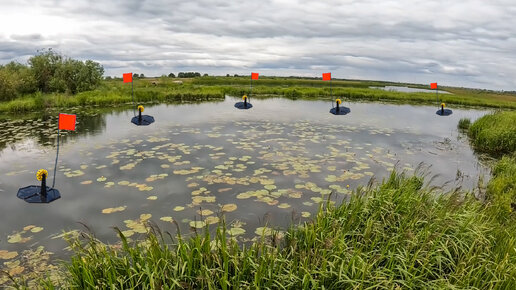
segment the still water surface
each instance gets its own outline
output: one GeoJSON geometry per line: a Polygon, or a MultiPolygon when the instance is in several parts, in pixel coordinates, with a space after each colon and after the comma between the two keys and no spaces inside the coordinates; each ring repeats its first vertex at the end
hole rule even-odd
{"type": "Polygon", "coordinates": [[[84,229],[78,222],[86,223],[99,238],[107,242],[117,241],[112,226],[117,226],[133,239],[144,231],[143,224],[150,219],[166,230],[174,231],[172,220],[176,220],[184,231],[216,222],[223,211],[233,234],[243,239],[253,239],[256,229],[267,225],[285,227],[293,221],[308,221],[317,210],[320,202],[325,201],[331,192],[331,200],[342,203],[358,185],[366,185],[373,176],[377,181],[387,176],[394,166],[411,174],[423,162],[430,176],[438,175],[432,182],[450,189],[460,186],[466,189],[474,189],[480,176],[489,174],[473,153],[466,139],[456,128],[459,118],[467,117],[474,120],[488,112],[483,110],[455,109],[453,115],[444,118],[435,114],[436,107],[371,103],[343,103],[352,109],[347,116],[330,115],[331,102],[318,101],[294,101],[283,99],[251,100],[254,106],[251,110],[238,110],[232,106],[239,99],[227,97],[224,102],[180,105],[147,105],[144,114],[155,116],[156,122],[148,127],[138,127],[130,123],[133,110],[118,109],[107,113],[89,114],[78,112],[77,131],[66,134],[62,139],[56,184],[63,197],[50,204],[29,204],[15,197],[18,188],[38,183],[34,175],[39,168],[46,168],[52,177],[55,155],[56,117],[42,117],[26,120],[10,120],[2,124],[0,141],[0,249],[18,253],[41,246],[56,257],[66,257],[65,242],[54,238],[64,230],[84,229]]]}

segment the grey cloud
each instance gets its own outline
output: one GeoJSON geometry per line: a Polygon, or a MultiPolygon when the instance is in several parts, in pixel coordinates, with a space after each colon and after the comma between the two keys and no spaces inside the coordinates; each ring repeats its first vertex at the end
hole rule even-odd
{"type": "MultiPolygon", "coordinates": [[[[259,70],[276,75],[303,75],[320,76],[321,70],[332,71],[335,77],[391,80],[407,82],[423,82],[438,81],[443,84],[513,90],[516,83],[516,61],[513,56],[516,49],[516,21],[513,16],[516,12],[516,2],[507,0],[486,1],[472,0],[452,2],[442,0],[434,1],[372,1],[287,1],[283,0],[243,1],[210,0],[190,1],[163,1],[119,0],[115,1],[53,0],[7,2],[0,0],[0,4],[11,11],[35,10],[43,20],[48,19],[51,30],[39,30],[36,23],[33,31],[20,33],[15,24],[0,31],[0,63],[25,58],[39,49],[51,46],[71,57],[97,60],[105,66],[107,75],[118,75],[125,71],[141,72],[151,75],[190,70],[222,75],[259,70]],[[51,17],[60,17],[75,28],[52,27],[51,17]]],[[[31,19],[19,19],[26,22],[31,19]]]]}

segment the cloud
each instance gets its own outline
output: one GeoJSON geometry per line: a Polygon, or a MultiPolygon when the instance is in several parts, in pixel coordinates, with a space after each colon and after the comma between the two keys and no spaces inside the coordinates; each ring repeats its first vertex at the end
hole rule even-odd
{"type": "Polygon", "coordinates": [[[128,71],[157,75],[187,71],[224,75],[228,73],[246,74],[253,70],[272,75],[290,75],[319,76],[322,71],[332,71],[334,77],[370,79],[426,83],[437,81],[444,85],[464,86],[513,90],[516,84],[515,36],[516,18],[516,2],[507,0],[423,1],[418,0],[380,1],[318,1],[296,0],[229,1],[213,0],[185,1],[143,1],[139,0],[101,1],[70,0],[14,1],[0,0],[3,9],[0,19],[0,64],[13,60],[24,61],[39,49],[50,47],[74,58],[97,60],[105,67],[106,75],[118,75],[128,71]]]}

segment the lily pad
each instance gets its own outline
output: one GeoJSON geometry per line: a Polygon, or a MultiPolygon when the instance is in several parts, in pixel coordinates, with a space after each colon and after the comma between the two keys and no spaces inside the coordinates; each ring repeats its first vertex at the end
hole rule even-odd
{"type": "Polygon", "coordinates": [[[230,229],[226,232],[232,236],[235,236],[244,234],[246,232],[245,229],[236,227],[234,227],[230,229]]]}
{"type": "Polygon", "coordinates": [[[166,217],[161,217],[160,220],[167,222],[173,222],[173,218],[169,216],[164,216],[166,217]]]}
{"type": "Polygon", "coordinates": [[[235,204],[226,204],[221,207],[221,211],[226,212],[232,212],[236,210],[237,209],[237,205],[235,204]]]}
{"type": "Polygon", "coordinates": [[[189,225],[191,226],[189,227],[200,229],[205,227],[206,225],[207,224],[203,221],[190,221],[189,225]]]}
{"type": "Polygon", "coordinates": [[[111,213],[124,211],[126,208],[126,206],[119,206],[121,207],[107,208],[102,210],[102,213],[105,214],[111,214],[111,213]]]}
{"type": "Polygon", "coordinates": [[[0,259],[8,260],[9,259],[16,258],[14,257],[18,256],[18,253],[14,251],[15,252],[10,252],[6,250],[0,250],[0,259]]]}

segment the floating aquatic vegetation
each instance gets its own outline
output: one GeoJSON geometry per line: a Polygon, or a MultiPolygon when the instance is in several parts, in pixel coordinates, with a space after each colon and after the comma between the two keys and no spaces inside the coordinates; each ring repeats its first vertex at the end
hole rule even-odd
{"type": "Polygon", "coordinates": [[[198,205],[202,203],[203,202],[211,203],[215,202],[216,198],[215,196],[193,196],[192,199],[192,204],[194,205],[198,205]]]}
{"type": "Polygon", "coordinates": [[[127,207],[128,206],[119,206],[121,207],[109,208],[103,209],[102,212],[104,214],[111,214],[111,213],[124,211],[127,207]]]}
{"type": "Polygon", "coordinates": [[[33,227],[30,231],[33,233],[37,233],[42,231],[43,229],[43,227],[33,227]]]}
{"type": "Polygon", "coordinates": [[[204,216],[208,216],[213,214],[214,212],[208,209],[203,209],[205,210],[197,210],[197,214],[204,216]]]}
{"type": "Polygon", "coordinates": [[[10,252],[6,250],[0,250],[0,259],[7,260],[12,259],[18,256],[18,252],[15,251],[11,252],[10,252]]]}
{"type": "Polygon", "coordinates": [[[219,217],[213,216],[208,216],[207,218],[206,216],[205,223],[208,225],[216,224],[219,223],[220,220],[219,217]]]}
{"type": "Polygon", "coordinates": [[[234,227],[227,230],[227,233],[232,236],[236,236],[244,234],[246,232],[245,229],[238,227],[234,227]]]}
{"type": "Polygon", "coordinates": [[[292,207],[291,206],[291,205],[287,203],[282,203],[278,205],[278,208],[284,209],[292,207]]]}
{"type": "Polygon", "coordinates": [[[127,225],[125,226],[131,229],[128,231],[123,231],[122,233],[128,237],[129,237],[135,233],[147,233],[147,229],[145,225],[146,221],[150,219],[153,216],[150,214],[141,214],[139,219],[135,220],[126,220],[123,222],[127,225]]]}
{"type": "Polygon", "coordinates": [[[166,217],[161,217],[160,220],[167,222],[173,222],[173,218],[169,216],[164,216],[166,217]]]}
{"type": "Polygon", "coordinates": [[[64,174],[65,176],[70,177],[76,177],[81,176],[85,174],[82,170],[74,170],[76,171],[66,172],[64,174]]]}
{"type": "Polygon", "coordinates": [[[205,168],[201,167],[193,167],[189,170],[184,169],[182,170],[174,170],[173,173],[179,175],[187,175],[199,172],[201,170],[205,168]]]}
{"type": "Polygon", "coordinates": [[[190,227],[200,229],[205,227],[206,225],[207,224],[203,221],[190,221],[189,223],[190,227]]]}
{"type": "Polygon", "coordinates": [[[226,204],[221,207],[221,211],[224,212],[232,212],[236,210],[237,209],[237,205],[233,203],[231,204],[226,204]]]}

